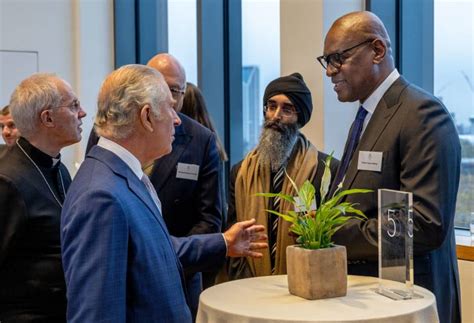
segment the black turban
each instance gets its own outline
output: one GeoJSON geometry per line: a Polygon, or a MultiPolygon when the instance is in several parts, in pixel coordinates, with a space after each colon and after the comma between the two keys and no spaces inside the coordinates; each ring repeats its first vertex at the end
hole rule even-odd
{"type": "Polygon", "coordinates": [[[264,105],[272,97],[276,95],[283,94],[287,96],[295,107],[298,112],[298,124],[302,127],[309,121],[313,109],[311,93],[305,83],[301,74],[297,73],[294,73],[290,75],[278,78],[269,83],[265,91],[263,99],[264,105]]]}

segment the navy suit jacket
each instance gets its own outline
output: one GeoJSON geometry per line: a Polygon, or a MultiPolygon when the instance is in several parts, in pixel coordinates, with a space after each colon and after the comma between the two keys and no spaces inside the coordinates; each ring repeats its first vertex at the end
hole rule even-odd
{"type": "Polygon", "coordinates": [[[182,264],[197,271],[220,265],[225,257],[226,247],[221,234],[200,235],[187,238],[171,238],[160,213],[144,185],[121,159],[111,152],[100,147],[93,147],[78,172],[68,192],[63,208],[61,224],[61,235],[62,257],[66,280],[68,304],[67,317],[69,322],[191,322],[191,316],[186,299],[183,284],[182,264]]]}
{"type": "Polygon", "coordinates": [[[460,172],[461,149],[458,134],[449,113],[441,102],[428,93],[410,84],[400,76],[386,92],[379,103],[362,136],[347,170],[342,189],[359,188],[373,189],[373,193],[348,196],[343,200],[359,204],[359,208],[368,216],[368,221],[351,220],[334,235],[335,242],[346,246],[348,257],[350,274],[378,275],[377,223],[378,209],[377,190],[382,188],[413,192],[414,248],[414,275],[415,283],[429,289],[435,294],[441,323],[460,321],[459,291],[459,282],[453,223],[460,172]],[[381,172],[361,170],[357,168],[359,151],[374,151],[383,153],[382,168],[381,172]]]}

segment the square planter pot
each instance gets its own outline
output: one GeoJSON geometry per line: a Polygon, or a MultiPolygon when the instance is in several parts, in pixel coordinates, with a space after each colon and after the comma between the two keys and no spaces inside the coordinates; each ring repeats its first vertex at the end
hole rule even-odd
{"type": "Polygon", "coordinates": [[[287,260],[288,288],[291,294],[311,300],[345,296],[347,292],[347,261],[346,248],[343,246],[336,246],[328,248],[313,250],[301,248],[297,245],[287,246],[286,252],[287,260]]]}

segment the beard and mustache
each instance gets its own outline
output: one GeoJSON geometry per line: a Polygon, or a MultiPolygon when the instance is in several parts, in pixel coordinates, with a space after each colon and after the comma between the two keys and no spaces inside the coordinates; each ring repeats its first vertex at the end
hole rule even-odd
{"type": "Polygon", "coordinates": [[[297,123],[287,124],[282,123],[279,121],[266,120],[263,125],[262,131],[259,142],[256,148],[260,155],[259,162],[263,166],[269,166],[272,172],[277,172],[281,166],[287,163],[287,161],[290,156],[298,136],[298,127],[297,123]]]}

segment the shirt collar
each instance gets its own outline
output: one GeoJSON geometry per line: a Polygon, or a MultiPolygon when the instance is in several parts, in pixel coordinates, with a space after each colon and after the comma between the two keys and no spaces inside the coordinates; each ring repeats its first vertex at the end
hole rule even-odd
{"type": "Polygon", "coordinates": [[[373,114],[378,104],[385,93],[390,87],[400,76],[399,72],[395,68],[379,86],[361,105],[367,110],[369,114],[373,114]]]}
{"type": "Polygon", "coordinates": [[[104,137],[100,137],[99,141],[98,141],[97,145],[113,153],[119,157],[122,161],[126,163],[136,176],[141,180],[143,173],[139,160],[130,152],[122,146],[115,142],[104,137]]]}
{"type": "Polygon", "coordinates": [[[17,145],[19,145],[37,165],[46,168],[51,168],[55,167],[59,165],[61,155],[59,154],[54,158],[40,150],[33,145],[24,137],[20,137],[17,142],[17,145]]]}

